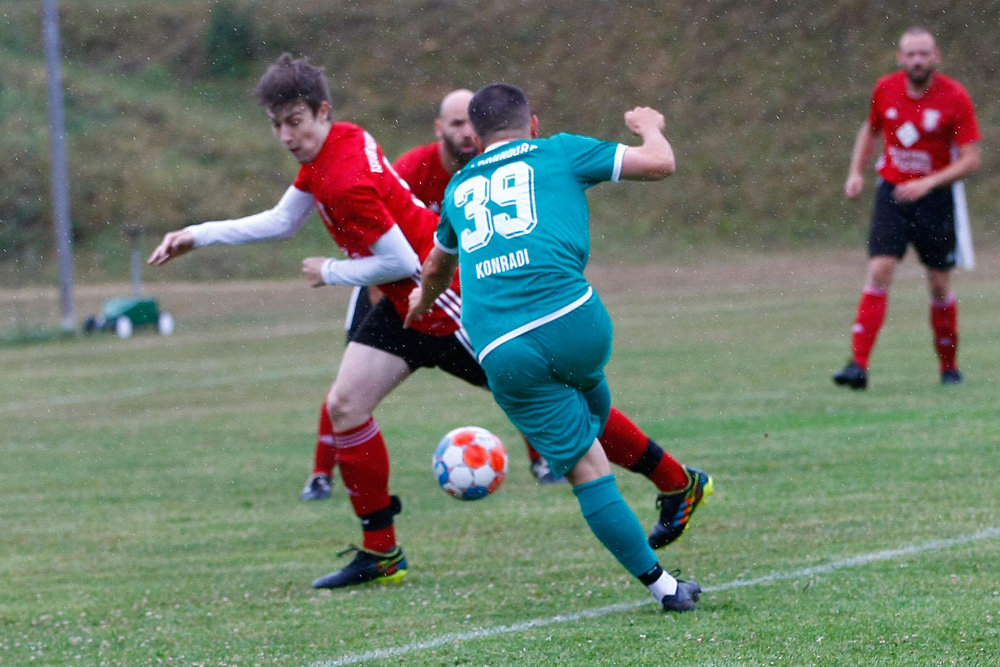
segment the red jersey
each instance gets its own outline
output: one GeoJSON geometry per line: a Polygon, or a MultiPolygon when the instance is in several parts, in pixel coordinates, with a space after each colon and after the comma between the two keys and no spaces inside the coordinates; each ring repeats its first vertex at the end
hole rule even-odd
{"type": "MultiPolygon", "coordinates": [[[[340,122],[333,124],[321,150],[313,162],[301,166],[293,187],[312,194],[323,222],[338,246],[351,258],[371,256],[370,247],[396,223],[422,262],[434,245],[433,236],[439,217],[413,197],[408,187],[396,174],[373,137],[361,127],[350,123],[340,122]]],[[[440,336],[449,335],[459,328],[460,305],[450,314],[436,304],[434,309],[412,325],[418,331],[440,336]]],[[[399,315],[404,318],[408,310],[408,296],[417,283],[415,277],[379,285],[379,289],[390,299],[399,315]]]]}
{"type": "Polygon", "coordinates": [[[873,129],[881,130],[884,140],[884,149],[877,165],[877,171],[882,178],[894,185],[939,171],[953,161],[953,148],[978,141],[980,137],[972,101],[965,89],[956,80],[935,72],[930,87],[920,99],[911,99],[906,92],[906,72],[899,71],[879,79],[873,91],[868,122],[873,129]]]}
{"type": "Polygon", "coordinates": [[[451,178],[451,174],[446,171],[441,161],[439,144],[436,142],[416,147],[405,153],[394,163],[394,167],[399,175],[410,187],[414,195],[434,211],[439,213],[446,188],[451,178]]]}

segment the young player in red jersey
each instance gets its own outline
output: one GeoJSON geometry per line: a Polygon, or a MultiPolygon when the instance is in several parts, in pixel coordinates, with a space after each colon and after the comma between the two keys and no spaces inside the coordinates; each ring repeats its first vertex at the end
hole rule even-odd
{"type": "Polygon", "coordinates": [[[833,376],[835,384],[865,390],[868,380],[869,357],[885,318],[888,294],[896,266],[911,243],[926,269],[930,300],[930,318],[942,384],[960,384],[964,381],[957,364],[957,303],[950,285],[950,271],[956,264],[955,198],[952,185],[980,168],[979,132],[971,98],[960,84],[935,70],[941,58],[932,35],[924,28],[911,28],[900,39],[897,61],[901,70],[880,79],[874,88],[868,118],[857,134],[844,193],[853,200],[862,193],[864,179],[862,171],[874,155],[880,135],[884,146],[877,167],[879,178],[868,244],[870,256],[867,279],[858,307],[852,331],[852,358],[844,369],[833,376]]]}
{"type": "MultiPolygon", "coordinates": [[[[444,96],[435,125],[435,130],[438,140],[407,152],[396,161],[393,166],[415,197],[436,213],[440,208],[440,202],[451,175],[479,152],[468,118],[467,109],[472,92],[460,88],[444,96]]],[[[323,500],[330,497],[333,485],[333,472],[337,461],[333,435],[333,426],[324,400],[320,410],[312,470],[299,497],[307,501],[323,500]]],[[[348,341],[355,334],[363,320],[382,296],[375,287],[356,286],[348,307],[346,325],[348,341]]]]}
{"type": "MultiPolygon", "coordinates": [[[[403,327],[408,294],[416,284],[420,262],[431,250],[438,217],[416,199],[388,162],[373,136],[355,124],[333,121],[327,84],[321,69],[285,54],[265,73],[256,91],[271,121],[274,133],[301,165],[297,178],[273,209],[239,219],[208,222],[167,233],[148,259],[150,264],[161,265],[196,248],[218,243],[237,244],[291,237],[317,209],[327,230],[349,258],[308,257],[303,262],[303,273],[310,285],[376,285],[383,295],[348,344],[325,402],[342,479],[363,533],[362,545],[349,565],[313,582],[314,587],[337,588],[370,581],[399,581],[407,574],[407,563],[395,534],[394,517],[402,508],[398,498],[389,494],[389,456],[373,411],[390,392],[420,367],[436,367],[483,388],[487,381],[460,326],[461,304],[456,277],[429,314],[413,329],[403,327]]],[[[691,514],[711,488],[709,477],[701,472],[681,465],[624,418],[606,432],[610,460],[647,476],[659,489],[660,518],[649,540],[661,547],[677,539],[687,526],[691,514]]]]}
{"type": "MultiPolygon", "coordinates": [[[[448,183],[452,175],[480,152],[468,115],[468,104],[474,94],[471,90],[459,89],[450,92],[444,96],[434,123],[436,141],[416,147],[400,156],[393,165],[398,175],[407,183],[414,195],[433,211],[438,212],[448,183]]],[[[302,500],[312,501],[330,498],[333,486],[333,471],[336,465],[336,449],[333,444],[332,425],[324,402],[320,410],[312,471],[299,495],[302,500]]],[[[358,326],[377,299],[377,290],[359,286],[352,297],[347,316],[349,337],[358,326]]],[[[565,478],[557,478],[543,457],[525,440],[531,470],[540,484],[564,483],[565,478]]]]}

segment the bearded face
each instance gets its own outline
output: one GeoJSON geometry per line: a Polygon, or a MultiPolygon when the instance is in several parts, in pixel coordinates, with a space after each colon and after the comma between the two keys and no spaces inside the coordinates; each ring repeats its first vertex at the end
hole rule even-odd
{"type": "Polygon", "coordinates": [[[930,80],[939,62],[939,55],[933,36],[927,33],[906,34],[901,41],[897,57],[898,64],[905,72],[910,83],[916,87],[921,88],[926,86],[930,80]]]}
{"type": "Polygon", "coordinates": [[[446,152],[450,155],[458,162],[459,166],[463,166],[478,154],[478,148],[472,136],[466,133],[462,133],[457,136],[450,136],[446,132],[442,137],[442,141],[444,145],[446,152]]]}

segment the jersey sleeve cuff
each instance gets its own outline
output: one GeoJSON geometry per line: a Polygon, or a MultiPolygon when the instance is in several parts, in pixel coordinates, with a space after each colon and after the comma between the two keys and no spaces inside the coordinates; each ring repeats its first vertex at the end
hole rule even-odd
{"type": "Polygon", "coordinates": [[[446,253],[450,255],[458,255],[458,248],[450,248],[442,244],[435,234],[434,239],[434,243],[435,247],[446,253]]]}
{"type": "Polygon", "coordinates": [[[613,169],[611,177],[611,182],[619,182],[620,180],[624,156],[628,146],[624,144],[618,144],[615,152],[613,169]]]}

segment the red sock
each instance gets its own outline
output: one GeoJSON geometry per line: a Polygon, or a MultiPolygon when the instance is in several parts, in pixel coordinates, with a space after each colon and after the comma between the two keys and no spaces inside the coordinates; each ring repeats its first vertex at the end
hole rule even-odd
{"type": "Polygon", "coordinates": [[[522,435],[526,448],[529,459],[529,461],[533,462],[539,460],[541,456],[531,445],[526,438],[522,435]]]}
{"type": "Polygon", "coordinates": [[[599,439],[610,461],[622,467],[644,475],[651,480],[661,492],[666,493],[686,488],[689,480],[687,473],[683,466],[654,442],[633,422],[623,413],[612,406],[605,429],[599,439]]]}
{"type": "Polygon", "coordinates": [[[949,294],[947,298],[942,301],[931,300],[930,321],[934,336],[934,344],[940,363],[940,372],[957,368],[956,358],[958,342],[957,319],[957,303],[953,294],[949,294]]]}
{"type": "Polygon", "coordinates": [[[864,369],[868,369],[870,355],[884,321],[887,305],[887,293],[883,290],[872,288],[866,288],[863,292],[858,304],[856,319],[852,329],[852,359],[864,369]]]}
{"type": "Polygon", "coordinates": [[[324,400],[319,418],[316,447],[314,454],[314,461],[313,474],[325,474],[331,477],[337,462],[337,451],[334,445],[333,425],[324,400]]]}
{"type": "Polygon", "coordinates": [[[356,515],[362,520],[364,548],[380,552],[388,552],[396,546],[396,539],[391,514],[387,517],[383,516],[391,503],[388,487],[389,477],[389,458],[386,446],[379,428],[373,417],[362,425],[342,432],[334,432],[334,442],[337,452],[341,476],[356,515]],[[377,517],[377,522],[371,519],[377,517]]]}

